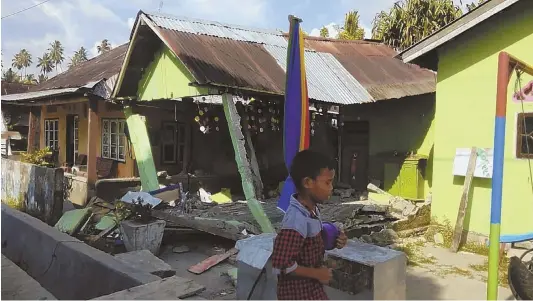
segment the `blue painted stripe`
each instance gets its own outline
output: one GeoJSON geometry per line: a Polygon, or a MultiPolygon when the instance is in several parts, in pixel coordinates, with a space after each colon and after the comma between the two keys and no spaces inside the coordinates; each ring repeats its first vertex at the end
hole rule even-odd
{"type": "Polygon", "coordinates": [[[502,197],[503,177],[504,157],[505,137],[505,130],[506,118],[502,117],[496,116],[495,121],[494,150],[493,172],[492,181],[491,208],[491,224],[501,224],[501,211],[502,197]]]}
{"type": "Polygon", "coordinates": [[[533,240],[533,233],[525,233],[525,234],[505,235],[501,235],[500,238],[500,242],[505,243],[521,242],[524,241],[533,240]]]}

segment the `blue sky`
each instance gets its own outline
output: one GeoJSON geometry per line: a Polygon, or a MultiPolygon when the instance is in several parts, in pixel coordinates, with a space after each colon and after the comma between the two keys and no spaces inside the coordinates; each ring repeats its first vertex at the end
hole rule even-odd
{"type": "MultiPolygon", "coordinates": [[[[1,20],[1,46],[4,69],[9,67],[14,54],[24,47],[32,54],[34,64],[27,73],[37,73],[36,68],[37,57],[41,56],[53,40],[58,39],[64,44],[66,60],[62,67],[65,69],[73,52],[81,46],[87,48],[91,57],[96,55],[96,45],[103,39],[108,39],[114,47],[128,41],[130,32],[135,16],[140,9],[148,11],[157,11],[161,0],[50,0],[49,2],[16,15],[1,20]]],[[[380,11],[389,9],[396,0],[224,0],[164,0],[161,12],[169,14],[186,16],[242,25],[274,29],[288,30],[288,14],[294,14],[303,19],[303,28],[309,33],[318,35],[319,28],[333,23],[342,24],[344,14],[351,9],[357,9],[361,16],[361,23],[366,29],[368,35],[375,15],[380,11]]],[[[4,16],[41,2],[43,0],[1,0],[1,15],[4,16]]]]}

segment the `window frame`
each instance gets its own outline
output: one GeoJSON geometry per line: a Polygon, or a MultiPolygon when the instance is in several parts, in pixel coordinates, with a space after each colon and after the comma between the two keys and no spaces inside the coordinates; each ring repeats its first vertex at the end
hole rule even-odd
{"type": "Polygon", "coordinates": [[[183,164],[184,160],[184,155],[186,144],[185,129],[185,124],[183,123],[172,121],[163,121],[161,127],[162,133],[168,125],[174,127],[174,136],[173,143],[167,143],[164,138],[164,134],[163,132],[160,139],[161,157],[161,164],[183,164]],[[173,150],[174,160],[165,160],[165,150],[167,145],[173,145],[173,150]]]}
{"type": "Polygon", "coordinates": [[[126,162],[127,144],[126,136],[125,134],[126,120],[122,118],[103,118],[99,121],[101,121],[101,152],[100,157],[120,162],[126,162]],[[114,135],[116,138],[116,155],[112,157],[112,149],[113,145],[111,141],[114,135]],[[111,130],[113,121],[114,123],[115,121],[117,130],[115,134],[111,130]],[[104,149],[107,145],[108,149],[108,155],[106,155],[104,149]],[[105,123],[108,123],[108,128],[107,133],[105,127],[105,123]],[[121,148],[123,149],[122,159],[121,157],[121,148]],[[122,123],[122,132],[120,131],[121,127],[120,126],[122,123]],[[123,142],[123,144],[120,143],[123,142]]]}
{"type": "Polygon", "coordinates": [[[59,150],[59,118],[48,118],[44,120],[44,131],[43,129],[45,147],[51,148],[49,149],[52,150],[59,150]],[[55,139],[50,140],[50,136],[49,133],[54,133],[55,131],[55,139]],[[51,129],[50,125],[54,123],[54,127],[55,128],[51,129]],[[50,143],[51,141],[54,145],[52,147],[50,143]]]}
{"type": "Polygon", "coordinates": [[[531,154],[523,153],[522,152],[522,137],[528,133],[524,134],[523,135],[524,127],[524,119],[527,118],[533,118],[533,112],[526,112],[522,113],[518,113],[517,116],[516,137],[516,144],[515,142],[516,150],[516,157],[520,159],[533,159],[533,149],[530,149],[531,154]]]}

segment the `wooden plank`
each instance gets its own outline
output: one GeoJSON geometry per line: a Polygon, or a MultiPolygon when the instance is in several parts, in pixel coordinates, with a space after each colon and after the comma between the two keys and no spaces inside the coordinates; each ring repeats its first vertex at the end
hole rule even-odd
{"type": "Polygon", "coordinates": [[[457,252],[460,246],[462,240],[463,232],[463,226],[466,213],[468,205],[468,200],[472,181],[475,170],[477,158],[477,147],[472,147],[470,155],[467,170],[464,182],[463,191],[460,202],[452,243],[450,250],[453,252],[457,252]]]}
{"type": "Polygon", "coordinates": [[[126,118],[130,140],[134,150],[138,169],[141,180],[142,191],[151,191],[159,189],[159,184],[158,180],[150,143],[145,123],[139,114],[133,114],[131,107],[124,107],[124,113],[127,119],[126,118]]]}
{"type": "Polygon", "coordinates": [[[214,266],[227,259],[231,256],[236,254],[239,251],[235,248],[233,248],[229,250],[222,254],[214,255],[193,266],[192,266],[187,270],[195,274],[200,274],[204,272],[214,266]]]}
{"type": "Polygon", "coordinates": [[[222,98],[224,111],[230,134],[235,154],[235,158],[241,177],[243,189],[249,209],[264,233],[273,233],[275,231],[268,217],[265,213],[260,203],[256,198],[256,194],[252,178],[252,173],[250,165],[249,166],[245,148],[244,137],[241,130],[240,117],[238,114],[232,95],[228,93],[223,93],[222,98]]]}
{"type": "Polygon", "coordinates": [[[91,300],[169,300],[185,298],[192,296],[204,290],[206,288],[192,280],[174,276],[166,278],[146,284],[138,286],[103,296],[91,300]]]}

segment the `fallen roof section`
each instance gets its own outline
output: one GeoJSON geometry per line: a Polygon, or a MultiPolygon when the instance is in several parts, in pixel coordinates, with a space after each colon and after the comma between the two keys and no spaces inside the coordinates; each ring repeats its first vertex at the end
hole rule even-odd
{"type": "MultiPolygon", "coordinates": [[[[412,62],[431,52],[435,51],[439,47],[472,28],[520,1],[521,0],[488,0],[469,12],[427,37],[403,51],[399,55],[403,60],[405,62],[412,62]]],[[[523,0],[527,2],[532,0],[523,0]]]]}

